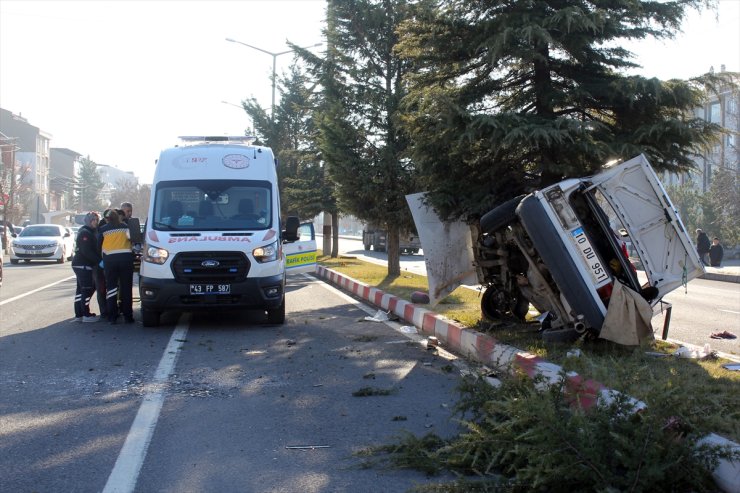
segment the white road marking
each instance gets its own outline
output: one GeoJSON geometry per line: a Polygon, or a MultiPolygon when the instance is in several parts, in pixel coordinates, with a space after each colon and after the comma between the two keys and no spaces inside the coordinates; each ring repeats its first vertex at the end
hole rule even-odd
{"type": "Polygon", "coordinates": [[[718,311],[727,313],[736,314],[740,314],[740,311],[727,310],[723,309],[719,309],[718,311]]]}
{"type": "Polygon", "coordinates": [[[0,302],[0,306],[25,297],[33,294],[40,291],[56,285],[76,278],[76,276],[72,276],[65,278],[50,284],[37,288],[33,290],[14,297],[0,302]]]}
{"type": "Polygon", "coordinates": [[[127,437],[102,493],[126,493],[133,492],[159,417],[165,394],[165,384],[174,370],[176,361],[186,337],[191,317],[190,313],[184,313],[180,317],[153,377],[153,382],[148,386],[151,390],[146,394],[133,422],[127,437]]]}

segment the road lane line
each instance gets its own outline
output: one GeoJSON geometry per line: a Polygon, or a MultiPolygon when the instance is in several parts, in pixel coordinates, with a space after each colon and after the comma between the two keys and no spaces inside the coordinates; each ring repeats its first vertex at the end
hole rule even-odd
{"type": "Polygon", "coordinates": [[[70,280],[75,279],[75,275],[68,277],[47,285],[40,287],[28,292],[14,297],[6,300],[0,301],[0,306],[33,294],[40,291],[56,285],[70,280]]]}
{"type": "Polygon", "coordinates": [[[164,400],[167,380],[174,370],[177,358],[185,341],[191,317],[190,313],[183,313],[180,317],[153,377],[153,381],[149,386],[151,390],[146,393],[103,491],[103,493],[128,493],[133,492],[159,417],[164,400]]]}

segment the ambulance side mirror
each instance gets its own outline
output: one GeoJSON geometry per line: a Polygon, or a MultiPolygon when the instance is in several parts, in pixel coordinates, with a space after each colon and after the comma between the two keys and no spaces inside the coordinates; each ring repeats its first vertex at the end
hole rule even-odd
{"type": "Polygon", "coordinates": [[[289,216],[286,220],[286,229],[282,233],[282,238],[284,242],[293,242],[298,241],[299,237],[298,230],[300,223],[299,218],[295,216],[289,216]]]}

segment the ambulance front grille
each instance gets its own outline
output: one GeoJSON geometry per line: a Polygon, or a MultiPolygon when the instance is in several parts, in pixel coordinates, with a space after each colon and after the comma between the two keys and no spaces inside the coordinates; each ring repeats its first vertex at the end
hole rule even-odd
{"type": "Polygon", "coordinates": [[[178,282],[189,283],[211,283],[239,282],[246,279],[250,266],[249,260],[243,252],[235,252],[184,252],[176,254],[171,264],[174,277],[178,282]]]}

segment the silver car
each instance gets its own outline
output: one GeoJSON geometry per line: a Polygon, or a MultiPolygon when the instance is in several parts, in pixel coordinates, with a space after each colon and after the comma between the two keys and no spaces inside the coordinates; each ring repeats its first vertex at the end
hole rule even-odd
{"type": "Polygon", "coordinates": [[[577,335],[587,331],[598,335],[604,321],[614,285],[619,282],[636,292],[653,305],[669,292],[703,273],[703,267],[675,208],[645,157],[641,155],[624,163],[610,166],[592,177],[568,179],[525,196],[515,198],[484,215],[480,222],[480,236],[475,249],[479,282],[488,287],[482,297],[482,308],[485,315],[496,318],[503,311],[523,319],[530,303],[546,316],[542,327],[547,331],[571,331],[577,335]],[[641,284],[627,247],[627,240],[648,281],[641,284]]]}
{"type": "Polygon", "coordinates": [[[542,335],[547,340],[568,340],[585,334],[600,335],[614,287],[620,283],[654,306],[667,294],[705,271],[673,204],[645,157],[641,155],[624,163],[609,165],[595,176],[568,179],[529,194],[511,199],[483,215],[479,224],[442,223],[425,204],[422,193],[408,198],[422,242],[432,303],[447,295],[459,284],[478,284],[485,290],[481,298],[481,307],[485,318],[498,319],[507,314],[524,321],[531,303],[542,316],[542,335]],[[637,266],[644,272],[645,282],[638,277],[637,266]]]}
{"type": "Polygon", "coordinates": [[[54,260],[59,263],[63,263],[67,260],[71,260],[74,253],[72,233],[66,228],[56,224],[37,224],[25,227],[20,234],[13,234],[10,249],[10,260],[12,264],[17,264],[21,259],[28,263],[32,260],[54,260]]]}

